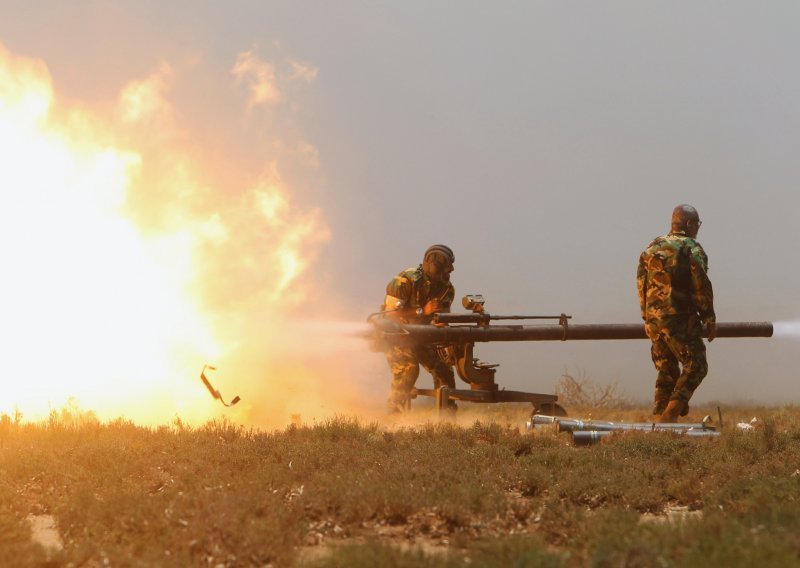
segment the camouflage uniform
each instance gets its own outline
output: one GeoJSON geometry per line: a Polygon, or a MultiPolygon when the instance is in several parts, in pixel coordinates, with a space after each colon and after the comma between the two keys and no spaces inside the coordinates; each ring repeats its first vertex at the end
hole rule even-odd
{"type": "Polygon", "coordinates": [[[655,392],[654,414],[661,414],[670,400],[681,400],[688,412],[688,402],[708,371],[705,345],[702,339],[702,324],[715,322],[712,285],[707,275],[708,261],[706,254],[698,242],[681,231],[674,231],[666,235],[654,239],[640,256],[637,273],[638,291],[642,317],[652,343],[651,354],[658,373],[655,392]]]}
{"type": "MultiPolygon", "coordinates": [[[[444,362],[433,346],[400,347],[396,346],[386,351],[386,358],[393,376],[389,404],[389,411],[401,410],[407,405],[410,393],[419,375],[420,364],[432,375],[435,387],[446,386],[455,387],[454,374],[452,366],[444,362]]],[[[448,311],[456,294],[452,283],[437,283],[426,276],[421,266],[405,270],[392,279],[387,286],[385,295],[401,300],[403,308],[422,309],[430,301],[437,301],[440,308],[448,311]]],[[[418,316],[403,318],[406,323],[427,323],[430,319],[422,314],[418,316]]]]}

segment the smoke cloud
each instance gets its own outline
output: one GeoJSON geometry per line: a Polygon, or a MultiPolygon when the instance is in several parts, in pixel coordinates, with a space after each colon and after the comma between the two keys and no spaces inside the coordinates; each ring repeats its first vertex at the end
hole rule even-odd
{"type": "Polygon", "coordinates": [[[246,51],[239,54],[236,63],[232,69],[232,72],[239,82],[243,82],[248,85],[250,95],[249,102],[251,106],[262,104],[278,104],[281,100],[281,94],[277,86],[275,69],[274,65],[261,61],[253,51],[246,51]]]}
{"type": "Polygon", "coordinates": [[[777,338],[800,339],[800,320],[795,320],[793,321],[781,321],[773,323],[773,337],[777,338]]]}

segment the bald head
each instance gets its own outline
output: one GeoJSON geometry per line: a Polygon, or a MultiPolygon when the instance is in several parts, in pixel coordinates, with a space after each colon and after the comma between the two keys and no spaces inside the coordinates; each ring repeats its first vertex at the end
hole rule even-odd
{"type": "Polygon", "coordinates": [[[697,210],[691,206],[686,204],[682,204],[675,207],[672,214],[671,224],[673,232],[683,232],[688,236],[692,238],[696,237],[698,231],[701,223],[697,210]]]}

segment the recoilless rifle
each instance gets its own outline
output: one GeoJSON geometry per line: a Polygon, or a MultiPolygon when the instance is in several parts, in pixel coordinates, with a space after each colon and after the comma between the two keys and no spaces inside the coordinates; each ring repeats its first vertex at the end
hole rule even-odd
{"type": "MultiPolygon", "coordinates": [[[[504,390],[494,381],[498,364],[487,364],[474,357],[475,342],[607,340],[648,339],[643,324],[574,324],[569,321],[572,317],[563,313],[556,316],[491,315],[485,311],[483,295],[465,295],[462,300],[463,307],[471,312],[464,313],[435,313],[429,316],[419,313],[415,323],[404,323],[391,317],[391,312],[380,312],[370,315],[368,320],[373,326],[373,350],[384,351],[396,346],[410,347],[423,345],[434,346],[446,362],[453,364],[459,377],[469,385],[469,389],[442,387],[435,389],[418,388],[412,391],[412,399],[418,395],[435,397],[438,410],[446,409],[449,400],[465,401],[481,403],[516,402],[532,402],[534,413],[556,416],[567,416],[566,410],[558,404],[556,395],[504,390]],[[502,324],[492,323],[502,320],[549,320],[555,322],[535,325],[502,324]]],[[[717,338],[771,337],[773,332],[772,322],[735,322],[731,323],[717,323],[717,338]]],[[[703,336],[707,337],[708,331],[704,327],[703,336]]]]}

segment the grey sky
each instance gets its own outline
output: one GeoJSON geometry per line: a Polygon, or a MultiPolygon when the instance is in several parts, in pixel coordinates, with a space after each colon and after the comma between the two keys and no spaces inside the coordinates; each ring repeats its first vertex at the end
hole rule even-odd
{"type": "MultiPolygon", "coordinates": [[[[456,293],[484,293],[489,312],[568,313],[579,323],[638,322],[635,274],[638,255],[650,239],[667,231],[672,206],[686,201],[698,209],[704,224],[698,238],[708,253],[719,321],[800,319],[800,267],[794,257],[800,199],[800,72],[800,5],[795,2],[266,2],[262,1],[62,2],[4,0],[0,5],[0,41],[14,53],[45,60],[58,90],[72,101],[100,101],[113,97],[124,83],[147,74],[163,59],[179,74],[175,94],[190,117],[204,117],[192,126],[199,139],[243,168],[255,167],[266,152],[258,146],[259,130],[286,118],[273,116],[247,130],[242,138],[229,137],[225,111],[229,94],[214,78],[228,76],[238,53],[251,48],[265,60],[290,56],[320,69],[311,89],[298,95],[290,121],[318,151],[320,168],[313,180],[297,174],[296,199],[321,209],[332,235],[311,272],[327,290],[310,308],[337,303],[339,317],[359,321],[380,303],[386,282],[400,270],[418,263],[426,245],[441,241],[456,250],[456,293]]],[[[475,349],[480,358],[500,362],[499,382],[510,388],[551,391],[561,372],[582,373],[600,382],[616,380],[632,397],[649,398],[655,376],[646,342],[489,345],[475,349]]],[[[797,344],[790,340],[719,340],[709,347],[710,374],[696,394],[697,400],[798,402],[797,344]]],[[[353,376],[382,395],[390,379],[378,355],[358,355],[353,376]]]]}

